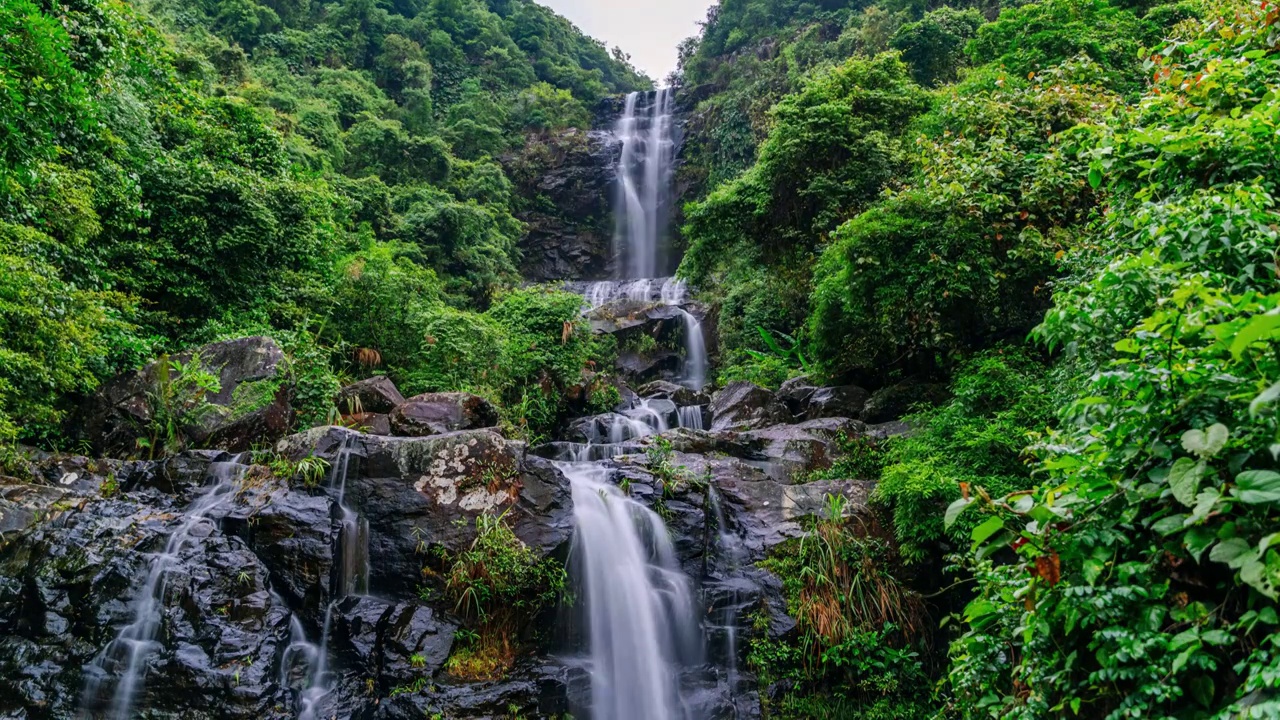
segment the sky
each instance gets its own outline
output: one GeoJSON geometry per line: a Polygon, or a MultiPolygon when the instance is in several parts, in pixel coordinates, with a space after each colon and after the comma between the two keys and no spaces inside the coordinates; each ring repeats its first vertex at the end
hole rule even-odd
{"type": "Polygon", "coordinates": [[[677,66],[677,45],[685,38],[698,33],[697,22],[704,19],[712,0],[537,0],[570,20],[587,34],[605,42],[609,48],[619,46],[632,57],[632,63],[660,84],[677,66]]]}

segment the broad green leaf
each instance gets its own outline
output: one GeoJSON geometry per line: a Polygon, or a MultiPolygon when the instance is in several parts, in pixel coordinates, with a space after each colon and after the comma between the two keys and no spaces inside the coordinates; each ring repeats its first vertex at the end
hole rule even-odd
{"type": "Polygon", "coordinates": [[[1189,506],[1194,504],[1201,480],[1206,468],[1204,461],[1197,462],[1185,457],[1177,460],[1170,470],[1168,480],[1173,495],[1182,505],[1189,506]]]}
{"type": "Polygon", "coordinates": [[[1199,704],[1206,708],[1212,707],[1215,691],[1215,686],[1212,678],[1205,675],[1201,675],[1194,678],[1190,681],[1190,694],[1199,704]]]}
{"type": "Polygon", "coordinates": [[[1221,498],[1221,492],[1215,487],[1209,487],[1197,494],[1195,504],[1192,514],[1187,520],[1187,525],[1191,525],[1200,523],[1207,519],[1210,514],[1214,509],[1221,498]]]}
{"type": "Polygon", "coordinates": [[[1088,172],[1088,182],[1091,188],[1096,190],[1101,186],[1103,177],[1100,169],[1096,167],[1091,167],[1088,172]]]}
{"type": "Polygon", "coordinates": [[[1182,445],[1188,451],[1202,458],[1211,458],[1223,449],[1230,435],[1229,429],[1220,423],[1216,423],[1204,431],[1197,429],[1190,430],[1182,435],[1182,445]]]}
{"type": "Polygon", "coordinates": [[[971,535],[975,548],[979,546],[997,532],[1005,527],[1002,519],[997,516],[992,516],[973,530],[971,535]]]}
{"type": "Polygon", "coordinates": [[[1188,551],[1197,562],[1200,562],[1201,557],[1206,549],[1217,540],[1216,534],[1210,529],[1202,526],[1190,528],[1184,537],[1184,542],[1188,551]]]}
{"type": "Polygon", "coordinates": [[[949,529],[963,512],[966,509],[972,504],[973,499],[960,498],[948,506],[945,514],[944,521],[945,527],[949,529]]]}
{"type": "Polygon", "coordinates": [[[1250,504],[1256,504],[1271,503],[1280,501],[1280,474],[1272,471],[1255,470],[1243,472],[1236,476],[1237,495],[1241,501],[1250,504]]]}
{"type": "Polygon", "coordinates": [[[1187,515],[1183,514],[1178,514],[1162,518],[1154,523],[1151,527],[1154,531],[1162,536],[1168,536],[1183,529],[1185,521],[1187,520],[1187,515]]]}
{"type": "Polygon", "coordinates": [[[1238,537],[1225,540],[1213,548],[1210,554],[1210,560],[1217,562],[1224,563],[1235,569],[1241,567],[1255,552],[1248,542],[1238,537]]]}
{"type": "Polygon", "coordinates": [[[1232,342],[1230,349],[1235,359],[1239,360],[1250,345],[1258,341],[1271,336],[1280,326],[1280,313],[1273,312],[1253,317],[1236,335],[1232,342]]]}

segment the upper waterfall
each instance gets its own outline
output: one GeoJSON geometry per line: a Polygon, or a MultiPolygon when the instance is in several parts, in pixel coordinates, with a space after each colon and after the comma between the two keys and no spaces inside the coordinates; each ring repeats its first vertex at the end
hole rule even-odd
{"type": "Polygon", "coordinates": [[[665,88],[653,92],[628,94],[624,111],[616,125],[615,132],[622,144],[616,186],[614,250],[619,277],[623,279],[652,278],[668,275],[673,269],[668,250],[676,141],[675,137],[673,90],[665,88]]]}

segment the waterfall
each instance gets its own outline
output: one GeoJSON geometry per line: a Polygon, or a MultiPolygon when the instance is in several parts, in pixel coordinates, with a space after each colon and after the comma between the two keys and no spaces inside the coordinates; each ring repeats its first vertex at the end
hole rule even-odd
{"type": "Polygon", "coordinates": [[[574,506],[575,531],[571,555],[572,572],[581,589],[580,598],[588,646],[591,699],[590,717],[614,720],[675,720],[688,716],[681,704],[679,676],[681,668],[699,661],[702,642],[691,581],[679,569],[667,528],[657,514],[623,494],[617,486],[608,482],[608,470],[597,465],[560,463],[560,469],[570,481],[574,506]]]}
{"type": "MultiPolygon", "coordinates": [[[[717,539],[717,555],[727,571],[736,573],[748,560],[748,554],[739,537],[731,532],[726,521],[720,496],[713,485],[709,484],[707,498],[716,525],[717,539]]],[[[737,614],[740,598],[735,590],[730,596],[718,615],[725,638],[726,652],[727,679],[730,689],[736,687],[738,654],[737,633],[737,614]]]]}
{"type": "Polygon", "coordinates": [[[335,608],[342,599],[349,596],[367,594],[369,570],[368,539],[368,522],[346,504],[345,488],[356,436],[348,434],[344,439],[333,465],[329,480],[329,488],[336,491],[335,500],[341,516],[341,527],[332,595],[324,616],[320,642],[313,654],[306,685],[298,695],[299,720],[315,720],[319,704],[332,690],[335,679],[329,669],[329,641],[335,608]]]}
{"type": "Polygon", "coordinates": [[[685,406],[678,408],[677,414],[678,422],[678,427],[696,430],[704,430],[704,412],[705,406],[685,406]]]}
{"type": "Polygon", "coordinates": [[[701,390],[706,384],[706,378],[708,363],[705,341],[700,321],[692,314],[681,308],[680,311],[683,317],[685,326],[685,356],[682,375],[679,382],[694,390],[701,390]]]}
{"type": "Polygon", "coordinates": [[[614,130],[622,145],[615,204],[615,227],[614,250],[619,262],[619,275],[624,278],[653,278],[667,270],[662,246],[666,239],[675,153],[672,90],[665,88],[652,93],[630,93],[626,99],[624,112],[614,130]]]}
{"type": "Polygon", "coordinates": [[[124,627],[96,658],[86,672],[87,677],[82,705],[87,716],[97,706],[101,688],[111,666],[123,663],[123,669],[112,696],[107,716],[117,720],[130,718],[133,705],[145,678],[146,661],[158,645],[156,637],[163,619],[166,574],[178,563],[182,551],[192,537],[205,537],[213,531],[207,527],[207,516],[234,498],[233,490],[247,468],[237,458],[233,462],[210,463],[208,487],[183,514],[182,522],[169,538],[163,551],[154,556],[135,603],[136,607],[133,621],[124,627]],[[202,534],[195,534],[199,527],[202,534]]]}

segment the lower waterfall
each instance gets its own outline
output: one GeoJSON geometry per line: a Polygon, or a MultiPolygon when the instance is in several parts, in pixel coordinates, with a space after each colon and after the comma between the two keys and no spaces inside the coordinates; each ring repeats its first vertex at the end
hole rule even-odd
{"type": "Polygon", "coordinates": [[[703,649],[693,585],[677,564],[667,528],[658,514],[628,497],[608,479],[608,469],[595,465],[579,463],[557,464],[570,481],[574,503],[575,532],[571,556],[571,571],[579,587],[591,688],[590,716],[602,720],[673,720],[687,717],[680,696],[680,670],[699,661],[703,649]]]}

